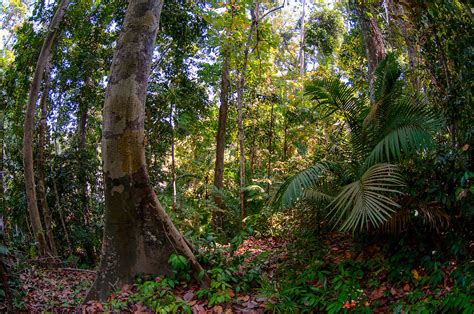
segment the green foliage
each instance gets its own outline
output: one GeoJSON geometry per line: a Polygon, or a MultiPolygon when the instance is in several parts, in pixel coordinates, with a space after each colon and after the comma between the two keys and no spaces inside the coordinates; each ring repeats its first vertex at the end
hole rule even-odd
{"type": "MultiPolygon", "coordinates": [[[[333,187],[337,194],[327,207],[334,223],[342,222],[341,229],[353,231],[367,229],[371,226],[378,227],[391,218],[395,208],[400,207],[395,200],[386,194],[402,194],[400,188],[405,185],[395,166],[384,162],[392,160],[401,160],[402,154],[409,155],[430,143],[438,122],[431,110],[411,101],[409,95],[404,96],[400,79],[401,71],[393,55],[389,54],[380,64],[375,73],[375,99],[370,108],[365,106],[366,102],[365,97],[356,97],[356,90],[338,79],[315,80],[306,87],[306,94],[330,115],[337,111],[343,116],[351,131],[352,156],[347,162],[350,166],[352,182],[341,187],[333,187]]],[[[303,171],[287,180],[280,189],[275,200],[287,207],[293,203],[302,195],[304,190],[311,188],[316,189],[321,200],[330,198],[324,190],[318,190],[318,184],[322,176],[322,170],[327,170],[325,166],[319,165],[303,171]]]]}
{"type": "Polygon", "coordinates": [[[330,59],[340,46],[342,36],[344,32],[344,26],[341,17],[337,11],[328,9],[322,9],[324,10],[315,11],[310,17],[307,23],[309,24],[305,30],[305,43],[309,51],[313,54],[317,54],[319,58],[320,62],[322,62],[326,59],[330,59]]]}
{"type": "MultiPolygon", "coordinates": [[[[174,313],[178,312],[187,313],[191,313],[191,309],[187,303],[182,300],[177,300],[172,291],[174,287],[174,281],[165,278],[163,279],[157,277],[155,281],[138,281],[135,286],[136,286],[137,292],[129,297],[129,300],[133,302],[139,302],[151,308],[156,313],[174,313]]],[[[118,301],[116,305],[120,307],[125,305],[123,301],[118,301]]],[[[125,308],[119,308],[115,310],[122,310],[125,308]]]]}

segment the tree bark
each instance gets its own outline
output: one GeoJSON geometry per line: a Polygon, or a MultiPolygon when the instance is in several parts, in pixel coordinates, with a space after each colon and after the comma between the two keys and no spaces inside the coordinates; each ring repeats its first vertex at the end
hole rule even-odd
{"type": "Polygon", "coordinates": [[[404,39],[406,45],[409,64],[409,67],[411,71],[409,78],[411,82],[413,87],[416,91],[420,91],[421,87],[420,77],[417,75],[416,71],[420,64],[420,58],[417,52],[417,43],[411,35],[413,31],[413,27],[410,27],[410,22],[404,19],[407,14],[401,4],[393,0],[389,0],[387,3],[390,19],[393,23],[396,29],[404,39]]]}
{"type": "Polygon", "coordinates": [[[0,119],[0,138],[1,142],[0,147],[0,158],[1,156],[0,165],[0,205],[3,210],[6,210],[5,205],[5,199],[4,178],[4,114],[3,109],[0,113],[1,114],[0,119]]]}
{"type": "Polygon", "coordinates": [[[273,136],[274,110],[274,102],[272,101],[270,117],[269,126],[269,132],[268,153],[267,175],[268,182],[267,183],[267,194],[269,193],[270,189],[270,185],[271,167],[271,163],[273,151],[273,136]]]}
{"type": "Polygon", "coordinates": [[[61,0],[53,17],[48,31],[43,43],[38,59],[32,82],[30,87],[29,94],[25,116],[24,127],[23,150],[24,173],[25,179],[26,194],[29,214],[31,222],[33,234],[38,242],[39,255],[43,256],[51,254],[46,241],[37,204],[35,180],[34,179],[34,171],[32,142],[34,123],[35,109],[38,98],[38,94],[44,72],[50,56],[52,46],[57,30],[66,10],[69,0],[61,0]]]}
{"type": "Polygon", "coordinates": [[[257,134],[257,123],[259,116],[258,103],[256,103],[253,115],[252,135],[252,141],[250,149],[250,175],[252,179],[254,175],[255,164],[255,161],[257,153],[257,149],[256,140],[258,135],[257,134]]]}
{"type": "Polygon", "coordinates": [[[239,158],[240,189],[240,201],[241,217],[242,221],[246,217],[245,202],[245,193],[244,189],[245,185],[245,148],[244,146],[245,138],[243,126],[243,99],[245,80],[251,41],[254,33],[257,26],[258,18],[259,2],[257,1],[254,7],[251,11],[252,20],[251,25],[245,44],[242,63],[237,84],[237,99],[238,121],[239,158]]]}
{"type": "Polygon", "coordinates": [[[364,43],[368,63],[369,93],[372,100],[374,96],[373,76],[378,63],[386,56],[385,47],[382,34],[378,26],[377,19],[372,15],[372,11],[370,5],[366,6],[362,1],[354,1],[357,15],[359,19],[360,28],[363,35],[364,43]]]}
{"type": "Polygon", "coordinates": [[[302,7],[301,27],[300,40],[300,50],[299,54],[300,68],[300,78],[302,79],[304,75],[305,69],[305,55],[304,51],[305,31],[305,8],[306,0],[303,0],[302,7]]]}
{"type": "Polygon", "coordinates": [[[173,211],[175,211],[177,206],[177,199],[176,178],[176,172],[175,151],[175,140],[173,115],[174,113],[174,102],[176,97],[173,97],[173,100],[170,105],[170,116],[169,116],[171,131],[171,161],[172,183],[172,207],[173,211]]]}
{"type": "MultiPolygon", "coordinates": [[[[163,0],[130,0],[125,17],[123,29],[117,44],[112,64],[103,113],[104,118],[102,140],[103,166],[105,185],[105,225],[101,261],[96,279],[86,299],[106,300],[110,292],[133,280],[135,276],[142,273],[166,275],[172,273],[167,259],[175,251],[186,257],[197,273],[203,271],[185,240],[170,220],[157,198],[150,183],[145,158],[145,133],[144,129],[145,109],[145,100],[150,66],[163,0]]],[[[205,275],[204,282],[209,279],[205,275]]]]}
{"type": "MultiPolygon", "coordinates": [[[[229,104],[230,81],[229,66],[229,62],[230,54],[229,50],[226,46],[223,50],[223,61],[221,79],[220,105],[219,109],[218,124],[216,138],[216,155],[214,173],[214,185],[218,190],[222,190],[223,186],[224,161],[226,128],[229,104]]],[[[223,228],[223,221],[222,212],[213,212],[213,224],[215,228],[223,228]]],[[[214,201],[220,209],[224,209],[225,205],[220,194],[221,193],[214,193],[214,201]]]]}
{"type": "Polygon", "coordinates": [[[40,102],[41,112],[41,117],[39,122],[38,131],[38,186],[37,190],[39,203],[43,214],[45,229],[45,233],[50,252],[55,256],[57,256],[57,251],[53,233],[52,230],[52,216],[47,201],[45,178],[45,153],[47,126],[47,103],[49,92],[49,88],[50,80],[48,70],[45,71],[46,78],[40,102]]]}

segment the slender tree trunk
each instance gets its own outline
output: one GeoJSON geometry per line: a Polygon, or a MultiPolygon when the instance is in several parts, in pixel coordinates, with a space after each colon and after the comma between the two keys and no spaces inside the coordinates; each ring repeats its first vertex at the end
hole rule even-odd
{"type": "Polygon", "coordinates": [[[55,195],[56,202],[56,206],[60,219],[61,223],[64,233],[68,247],[69,253],[70,255],[73,252],[71,242],[69,237],[69,233],[66,226],[63,214],[63,210],[61,204],[57,187],[56,181],[53,176],[53,187],[55,195]]]}
{"type": "MultiPolygon", "coordinates": [[[[145,111],[145,99],[152,56],[163,0],[130,0],[125,17],[123,29],[117,44],[112,64],[103,113],[103,166],[105,185],[105,225],[101,261],[96,280],[86,299],[105,300],[111,291],[131,281],[137,274],[172,274],[167,260],[171,254],[176,251],[187,258],[197,274],[203,270],[183,237],[172,223],[158,200],[150,183],[145,158],[145,133],[144,129],[145,111]]],[[[204,276],[204,281],[208,281],[208,277],[204,276]]]]}
{"type": "Polygon", "coordinates": [[[172,183],[172,207],[173,211],[175,211],[177,206],[177,200],[176,179],[176,173],[175,152],[175,142],[173,114],[174,106],[174,101],[172,101],[170,107],[170,115],[169,117],[170,121],[171,133],[171,161],[172,183]]]}
{"type": "Polygon", "coordinates": [[[1,157],[0,164],[0,206],[4,211],[5,209],[5,199],[4,178],[4,114],[3,109],[0,113],[1,114],[0,119],[0,141],[1,139],[0,148],[0,159],[1,157]]]}
{"type": "MultiPolygon", "coordinates": [[[[78,138],[79,136],[78,149],[79,164],[84,165],[88,162],[87,145],[87,127],[89,115],[89,110],[88,97],[91,93],[94,86],[91,78],[86,74],[85,84],[82,90],[82,98],[79,107],[78,138]]],[[[82,184],[81,189],[80,196],[82,208],[82,218],[85,226],[89,226],[91,213],[89,203],[88,180],[88,172],[82,167],[77,171],[82,184]]],[[[90,262],[95,265],[97,261],[97,254],[92,241],[86,240],[84,244],[84,249],[87,257],[90,262]]]]}
{"type": "Polygon", "coordinates": [[[386,55],[383,37],[378,25],[376,17],[372,15],[370,4],[365,4],[359,1],[354,1],[356,12],[359,20],[361,32],[362,32],[364,41],[368,65],[369,90],[371,99],[374,100],[374,94],[373,78],[374,72],[378,64],[386,55]],[[370,17],[365,13],[370,13],[372,17],[370,17]]]}
{"type": "Polygon", "coordinates": [[[269,127],[269,133],[268,152],[268,156],[267,173],[267,177],[268,181],[267,186],[267,194],[269,193],[270,187],[271,166],[272,155],[273,151],[273,126],[274,120],[273,122],[274,116],[274,102],[272,102],[271,109],[269,127]]]}
{"type": "Polygon", "coordinates": [[[305,55],[304,51],[305,31],[305,8],[306,0],[303,0],[302,5],[301,29],[300,38],[300,48],[299,57],[300,65],[299,63],[300,69],[300,78],[302,79],[304,75],[305,69],[305,55]]]}
{"type": "Polygon", "coordinates": [[[256,138],[257,140],[257,122],[259,114],[258,107],[258,102],[255,107],[253,117],[252,134],[252,141],[250,149],[250,174],[251,178],[254,176],[255,162],[257,151],[256,138]]]}
{"type": "Polygon", "coordinates": [[[43,214],[47,244],[48,244],[50,252],[55,256],[57,256],[57,251],[52,230],[52,218],[49,206],[47,200],[45,178],[45,153],[47,126],[47,102],[49,94],[49,88],[50,80],[48,70],[45,71],[46,78],[43,91],[40,102],[41,112],[41,117],[39,122],[38,131],[38,186],[37,190],[39,203],[41,207],[43,214]]]}
{"type": "Polygon", "coordinates": [[[55,14],[52,19],[49,29],[45,38],[39,55],[29,93],[29,97],[25,114],[23,146],[23,153],[24,171],[27,201],[29,214],[31,222],[33,234],[38,242],[38,247],[40,256],[44,256],[51,253],[48,247],[45,237],[37,204],[35,180],[34,179],[34,173],[32,141],[34,124],[35,109],[38,98],[38,94],[44,72],[50,56],[52,46],[57,30],[66,10],[69,0],[61,0],[55,14]]]}
{"type": "Polygon", "coordinates": [[[245,155],[244,138],[245,138],[243,126],[243,98],[246,72],[251,41],[257,25],[258,18],[259,2],[257,1],[251,12],[252,18],[252,22],[246,41],[243,55],[242,66],[240,70],[237,86],[237,99],[238,121],[239,158],[240,189],[240,202],[241,216],[242,220],[246,217],[245,200],[245,193],[244,189],[245,185],[245,155]]]}
{"type": "MultiPolygon", "coordinates": [[[[225,149],[225,142],[226,128],[229,104],[230,81],[229,66],[229,62],[230,54],[229,50],[226,46],[223,50],[223,59],[221,79],[220,105],[219,109],[218,124],[216,138],[216,155],[214,173],[214,186],[219,190],[223,190],[224,159],[225,149]]],[[[221,211],[215,211],[213,214],[213,224],[215,228],[223,228],[223,216],[221,211]]],[[[220,193],[214,193],[214,201],[220,209],[224,209],[225,205],[223,201],[220,193]]]]}

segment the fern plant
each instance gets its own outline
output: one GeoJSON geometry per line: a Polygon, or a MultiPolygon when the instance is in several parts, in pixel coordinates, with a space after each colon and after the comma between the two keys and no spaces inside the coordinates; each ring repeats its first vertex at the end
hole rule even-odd
{"type": "Polygon", "coordinates": [[[410,95],[405,91],[401,68],[394,55],[389,54],[379,65],[375,73],[374,84],[374,100],[372,104],[353,87],[336,78],[312,81],[305,88],[306,95],[316,102],[319,109],[329,116],[336,112],[341,114],[350,131],[351,161],[343,165],[332,163],[319,163],[292,176],[280,187],[272,202],[281,208],[288,208],[298,200],[309,198],[324,205],[334,223],[340,225],[341,230],[349,230],[353,231],[367,229],[371,226],[379,227],[389,220],[399,207],[394,196],[400,193],[405,183],[395,163],[405,157],[429,147],[432,143],[433,134],[440,125],[435,113],[419,95],[410,95]],[[341,172],[345,175],[346,179],[340,180],[341,172]],[[339,182],[351,182],[340,187],[339,182]]]}

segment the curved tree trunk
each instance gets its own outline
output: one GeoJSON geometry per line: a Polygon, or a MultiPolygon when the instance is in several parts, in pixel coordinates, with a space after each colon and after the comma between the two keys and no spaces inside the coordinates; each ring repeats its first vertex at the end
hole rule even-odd
{"type": "Polygon", "coordinates": [[[202,270],[182,235],[176,229],[156,197],[149,180],[145,157],[145,133],[144,129],[145,109],[145,100],[150,66],[163,0],[130,0],[126,14],[122,33],[118,41],[112,63],[107,92],[103,113],[104,118],[102,139],[105,188],[105,225],[101,261],[96,280],[86,299],[105,300],[111,291],[133,280],[135,276],[141,273],[152,274],[172,274],[168,262],[170,254],[176,251],[187,258],[197,273],[202,270]]]}
{"type": "MultiPolygon", "coordinates": [[[[228,48],[224,48],[223,55],[223,60],[221,80],[220,105],[219,109],[218,124],[216,138],[216,155],[214,173],[214,186],[220,191],[223,187],[224,157],[225,149],[225,139],[227,119],[229,104],[230,81],[229,66],[229,60],[230,54],[228,48]]],[[[213,224],[215,228],[223,228],[223,220],[222,213],[214,211],[213,214],[213,224]]],[[[225,206],[220,193],[214,193],[214,201],[218,206],[222,210],[225,206]]]]}
{"type": "Polygon", "coordinates": [[[40,256],[44,256],[51,253],[46,242],[45,236],[37,204],[34,176],[33,153],[32,144],[35,110],[38,98],[38,94],[42,79],[51,51],[52,45],[59,25],[64,15],[69,0],[61,0],[51,22],[48,33],[45,38],[39,55],[29,93],[29,97],[25,114],[23,146],[23,152],[24,172],[28,210],[34,236],[38,242],[38,247],[40,256]]]}
{"type": "Polygon", "coordinates": [[[46,240],[50,251],[54,256],[57,256],[57,251],[53,233],[52,230],[52,218],[50,209],[48,205],[47,199],[45,179],[45,153],[47,126],[47,101],[49,93],[49,86],[50,82],[48,70],[46,70],[45,75],[47,76],[46,79],[40,102],[41,112],[41,116],[38,128],[38,190],[38,197],[44,219],[46,240]]]}

